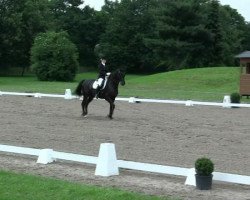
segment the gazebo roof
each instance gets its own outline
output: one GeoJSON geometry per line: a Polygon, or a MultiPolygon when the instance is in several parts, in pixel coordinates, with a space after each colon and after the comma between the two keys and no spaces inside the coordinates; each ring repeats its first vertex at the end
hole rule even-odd
{"type": "Polygon", "coordinates": [[[250,58],[250,51],[245,51],[241,53],[234,57],[239,58],[250,58]]]}

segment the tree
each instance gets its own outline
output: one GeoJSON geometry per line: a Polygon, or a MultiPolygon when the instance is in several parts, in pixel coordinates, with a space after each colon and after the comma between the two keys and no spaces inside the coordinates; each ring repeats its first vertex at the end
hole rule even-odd
{"type": "Polygon", "coordinates": [[[173,1],[159,0],[125,0],[117,1],[105,0],[105,4],[100,11],[96,11],[88,6],[82,7],[83,0],[1,0],[0,7],[0,67],[4,69],[11,67],[22,67],[22,75],[30,63],[30,49],[37,34],[51,30],[57,32],[64,31],[68,32],[70,40],[77,46],[79,54],[79,60],[82,66],[96,66],[96,59],[99,54],[106,54],[111,69],[126,66],[130,72],[142,72],[163,71],[195,67],[215,66],[221,64],[234,65],[234,55],[244,50],[249,50],[249,25],[237,11],[228,6],[221,6],[217,0],[177,0],[173,1]]]}
{"type": "Polygon", "coordinates": [[[208,64],[212,66],[215,66],[223,63],[223,43],[222,36],[223,38],[222,31],[220,16],[220,5],[218,1],[219,0],[212,0],[208,11],[208,18],[206,28],[210,31],[211,35],[211,40],[212,38],[211,44],[206,48],[209,48],[209,52],[208,56],[210,60],[208,64]]]}
{"type": "Polygon", "coordinates": [[[35,40],[34,44],[31,50],[31,56],[32,68],[35,72],[39,80],[46,81],[70,81],[74,80],[77,70],[79,66],[78,59],[78,54],[76,46],[69,40],[69,35],[65,32],[58,32],[60,33],[52,32],[45,32],[47,33],[42,33],[37,36],[35,40]]]}
{"type": "Polygon", "coordinates": [[[233,9],[229,6],[222,6],[220,10],[221,20],[222,33],[223,37],[222,36],[223,48],[223,63],[230,66],[234,65],[235,57],[238,53],[246,49],[244,48],[244,44],[248,44],[243,40],[249,35],[249,32],[247,32],[247,23],[246,25],[244,18],[236,11],[238,10],[233,9]]]}
{"type": "Polygon", "coordinates": [[[116,8],[112,15],[111,19],[109,21],[104,34],[102,34],[100,45],[107,57],[111,68],[127,67],[128,71],[150,71],[152,66],[153,59],[152,52],[146,45],[144,39],[148,37],[152,34],[154,27],[154,23],[153,18],[150,12],[151,0],[122,0],[119,5],[116,5],[116,8]]]}
{"type": "Polygon", "coordinates": [[[22,53],[21,55],[19,44],[21,43],[23,35],[21,27],[22,27],[22,13],[24,1],[23,0],[17,1],[19,0],[2,0],[0,6],[0,47],[1,51],[0,56],[0,64],[1,68],[6,68],[11,66],[17,63],[22,64],[23,63],[18,61],[22,59],[22,53]]]}
{"type": "Polygon", "coordinates": [[[243,48],[241,49],[246,50],[250,51],[250,33],[249,35],[250,31],[250,23],[248,22],[245,29],[244,34],[244,38],[242,42],[243,48]]]}
{"type": "Polygon", "coordinates": [[[101,22],[102,22],[100,16],[96,11],[88,6],[83,7],[80,5],[84,2],[81,0],[51,0],[51,7],[54,17],[56,25],[55,28],[56,31],[67,31],[69,35],[71,40],[75,43],[77,47],[79,52],[79,56],[81,65],[94,65],[95,63],[94,47],[98,43],[100,34],[104,31],[104,27],[101,22]]]}
{"type": "Polygon", "coordinates": [[[47,0],[36,0],[38,1],[30,0],[2,0],[0,6],[1,19],[0,20],[0,39],[1,43],[0,46],[1,50],[0,57],[0,67],[22,67],[22,75],[23,75],[25,68],[29,66],[30,54],[29,52],[33,42],[33,40],[38,33],[43,32],[49,27],[49,22],[51,21],[49,9],[48,2],[47,0]]]}
{"type": "Polygon", "coordinates": [[[173,70],[194,67],[198,67],[203,65],[206,61],[206,47],[210,40],[210,35],[208,30],[206,29],[204,21],[205,21],[205,16],[203,13],[203,7],[206,1],[187,0],[165,1],[163,0],[158,2],[155,9],[155,14],[158,20],[156,32],[157,32],[156,37],[149,40],[149,44],[154,50],[158,56],[158,65],[166,70],[173,70]]]}

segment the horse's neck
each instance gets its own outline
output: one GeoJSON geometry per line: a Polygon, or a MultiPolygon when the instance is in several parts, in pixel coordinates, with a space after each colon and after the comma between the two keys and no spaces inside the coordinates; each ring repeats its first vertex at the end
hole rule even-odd
{"type": "Polygon", "coordinates": [[[114,89],[118,89],[119,81],[115,79],[112,77],[111,76],[109,82],[110,80],[110,84],[114,89]]]}

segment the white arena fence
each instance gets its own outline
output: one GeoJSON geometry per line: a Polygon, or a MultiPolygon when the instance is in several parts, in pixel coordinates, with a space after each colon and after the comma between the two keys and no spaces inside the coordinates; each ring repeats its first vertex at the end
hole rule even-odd
{"type": "MultiPolygon", "coordinates": [[[[105,143],[100,145],[99,157],[92,156],[80,155],[76,154],[53,151],[53,149],[39,149],[20,147],[4,145],[0,145],[0,151],[11,153],[23,154],[28,155],[34,156],[38,156],[37,163],[47,164],[56,160],[57,159],[86,163],[96,165],[95,174],[101,176],[106,176],[119,175],[119,168],[121,168],[149,172],[166,174],[180,176],[185,176],[186,178],[185,184],[195,186],[195,168],[185,168],[145,163],[134,162],[134,161],[117,160],[116,157],[115,147],[114,144],[109,143],[105,143]]],[[[250,104],[234,104],[230,102],[230,97],[225,95],[222,103],[206,102],[201,102],[188,100],[186,101],[166,100],[148,99],[143,99],[134,97],[126,98],[122,98],[118,97],[116,100],[124,101],[128,101],[130,103],[143,102],[158,103],[179,104],[183,104],[187,106],[201,105],[212,106],[219,106],[227,108],[230,108],[234,106],[239,107],[245,107],[250,108],[250,104]]],[[[217,172],[213,172],[213,180],[228,182],[233,183],[250,185],[250,176],[246,176],[242,175],[232,174],[217,172]]],[[[72,94],[70,89],[66,89],[64,95],[51,94],[33,93],[26,93],[6,92],[0,91],[0,95],[14,95],[29,96],[38,98],[47,97],[54,97],[68,99],[79,99],[79,97],[72,94]]]]}
{"type": "MultiPolygon", "coordinates": [[[[188,100],[184,101],[176,100],[169,100],[149,99],[144,99],[135,97],[125,98],[117,97],[116,100],[121,101],[126,101],[130,103],[144,102],[153,103],[158,103],[177,104],[182,104],[188,106],[200,105],[209,106],[217,106],[227,108],[235,107],[239,107],[250,108],[250,104],[244,104],[240,103],[240,104],[231,103],[230,96],[226,95],[221,103],[215,102],[203,102],[188,100]]],[[[33,93],[24,93],[12,92],[8,92],[0,91],[0,96],[3,95],[15,95],[28,96],[40,98],[45,97],[54,97],[68,99],[79,99],[79,97],[72,94],[70,89],[66,89],[64,95],[54,94],[33,93]]]]}
{"type": "MultiPolygon", "coordinates": [[[[160,165],[156,164],[143,163],[131,161],[121,160],[117,160],[115,146],[113,143],[102,143],[100,146],[99,153],[98,157],[82,155],[70,153],[59,152],[52,149],[39,149],[20,147],[5,145],[0,145],[0,151],[5,152],[12,153],[29,155],[34,156],[38,156],[37,163],[42,164],[47,164],[56,161],[57,159],[70,161],[84,163],[92,164],[96,165],[95,171],[95,175],[100,176],[108,177],[109,176],[119,175],[119,168],[142,171],[147,172],[157,173],[169,175],[182,176],[186,177],[185,185],[189,185],[196,186],[195,175],[195,168],[186,168],[160,165]]],[[[250,185],[250,176],[248,176],[233,174],[217,172],[213,172],[213,180],[226,182],[240,184],[250,185]]]]}

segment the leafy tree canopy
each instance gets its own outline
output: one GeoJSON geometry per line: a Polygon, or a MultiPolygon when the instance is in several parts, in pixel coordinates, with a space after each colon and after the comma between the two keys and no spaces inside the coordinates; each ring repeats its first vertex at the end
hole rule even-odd
{"type": "Polygon", "coordinates": [[[58,32],[60,33],[52,32],[47,32],[38,35],[35,40],[34,44],[31,50],[31,56],[32,68],[35,72],[39,80],[46,81],[70,81],[74,80],[77,70],[79,66],[78,59],[78,54],[76,46],[69,40],[69,35],[65,32],[58,32]]]}
{"type": "Polygon", "coordinates": [[[68,39],[74,43],[79,53],[79,61],[81,66],[91,66],[96,67],[99,54],[105,54],[108,59],[108,63],[112,69],[120,67],[125,67],[131,72],[139,73],[165,71],[187,68],[225,65],[232,66],[235,62],[234,56],[243,50],[250,50],[249,25],[237,11],[228,6],[221,6],[218,0],[177,0],[173,1],[159,0],[124,0],[118,1],[105,0],[105,4],[99,12],[88,6],[82,6],[83,0],[0,0],[0,69],[5,70],[12,67],[22,67],[22,73],[30,66],[30,51],[37,34],[49,31],[68,33],[68,39]]]}

